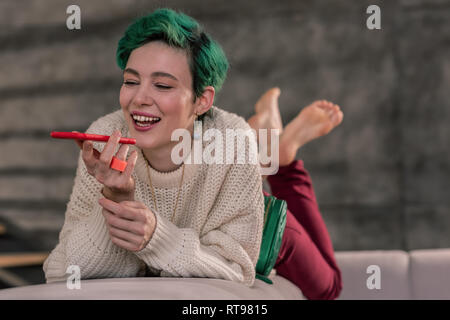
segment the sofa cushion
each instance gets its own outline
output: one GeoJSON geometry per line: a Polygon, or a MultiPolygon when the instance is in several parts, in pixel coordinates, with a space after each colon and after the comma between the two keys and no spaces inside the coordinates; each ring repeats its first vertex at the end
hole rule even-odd
{"type": "Polygon", "coordinates": [[[414,250],[410,252],[411,276],[411,281],[413,296],[414,299],[450,299],[450,249],[433,249],[431,250],[414,250]]]}
{"type": "Polygon", "coordinates": [[[304,299],[300,290],[289,281],[278,275],[271,276],[273,286],[260,280],[255,280],[254,286],[250,288],[238,283],[226,280],[203,278],[162,278],[158,277],[144,278],[127,278],[105,279],[81,280],[81,289],[68,289],[65,282],[19,287],[8,289],[0,290],[0,299],[86,299],[91,300],[102,299],[125,299],[140,300],[144,299],[155,300],[171,300],[175,299],[186,300],[254,300],[264,299],[271,300],[294,299],[304,299]]]}
{"type": "Polygon", "coordinates": [[[394,250],[375,250],[373,251],[347,251],[336,252],[335,256],[342,273],[343,283],[343,289],[338,299],[411,299],[408,273],[409,263],[409,256],[407,252],[394,250]],[[380,289],[375,288],[369,289],[367,283],[368,278],[374,276],[374,271],[367,268],[370,266],[378,266],[380,273],[380,289]]]}

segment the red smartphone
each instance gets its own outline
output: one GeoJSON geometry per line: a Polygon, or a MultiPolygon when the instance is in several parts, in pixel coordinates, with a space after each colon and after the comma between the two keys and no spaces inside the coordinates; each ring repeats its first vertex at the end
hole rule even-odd
{"type": "MultiPolygon", "coordinates": [[[[65,139],[88,140],[106,142],[109,140],[110,136],[93,134],[80,133],[76,132],[62,132],[52,131],[50,135],[50,136],[54,138],[65,139]]],[[[126,144],[136,144],[136,139],[130,138],[120,138],[119,143],[126,144]]]]}

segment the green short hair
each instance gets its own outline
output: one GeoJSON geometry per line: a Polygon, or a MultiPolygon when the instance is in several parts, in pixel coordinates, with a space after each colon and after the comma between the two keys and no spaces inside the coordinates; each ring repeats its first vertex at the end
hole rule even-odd
{"type": "Polygon", "coordinates": [[[180,12],[177,12],[171,9],[164,8],[156,10],[150,14],[136,19],[126,30],[124,35],[119,41],[116,56],[118,65],[122,70],[125,69],[129,56],[133,50],[151,41],[163,41],[169,46],[182,49],[186,51],[193,80],[193,89],[195,97],[199,97],[203,93],[205,86],[213,86],[216,92],[220,90],[225,80],[229,65],[224,52],[219,44],[203,31],[199,23],[192,18],[180,12]]]}

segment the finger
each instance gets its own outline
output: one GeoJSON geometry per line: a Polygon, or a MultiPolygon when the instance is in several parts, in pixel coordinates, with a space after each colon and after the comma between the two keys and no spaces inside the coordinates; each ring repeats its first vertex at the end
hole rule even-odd
{"type": "Polygon", "coordinates": [[[98,202],[103,208],[108,210],[112,212],[114,214],[119,214],[123,209],[121,205],[109,199],[105,198],[100,198],[98,201],[98,202]]]}
{"type": "Polygon", "coordinates": [[[119,149],[115,156],[117,158],[120,160],[124,161],[125,160],[129,150],[129,145],[125,144],[122,144],[119,149]]]}
{"type": "Polygon", "coordinates": [[[93,172],[95,168],[95,160],[93,150],[93,144],[88,141],[84,141],[82,144],[82,158],[85,163],[87,169],[90,174],[93,174],[93,172]]]}
{"type": "Polygon", "coordinates": [[[131,251],[137,251],[137,250],[136,246],[128,242],[123,240],[116,237],[111,237],[111,241],[116,245],[124,249],[131,251]]]}
{"type": "Polygon", "coordinates": [[[97,161],[100,157],[100,153],[97,149],[93,148],[93,142],[87,140],[82,142],[83,151],[87,152],[85,154],[85,155],[89,162],[92,162],[95,166],[95,161],[97,161]]]}
{"type": "Polygon", "coordinates": [[[146,205],[141,202],[137,201],[121,201],[120,204],[131,207],[131,208],[144,209],[146,208],[146,205]]]}
{"type": "Polygon", "coordinates": [[[76,144],[77,144],[81,151],[83,148],[83,141],[82,140],[78,140],[76,139],[74,140],[76,144]]]}
{"type": "Polygon", "coordinates": [[[141,225],[134,222],[134,221],[123,219],[113,214],[107,210],[104,210],[103,213],[105,218],[108,225],[134,234],[138,236],[143,236],[144,234],[144,229],[141,225]]]}
{"type": "Polygon", "coordinates": [[[146,205],[140,202],[132,201],[124,201],[120,202],[120,204],[126,207],[130,207],[130,211],[126,212],[125,211],[125,215],[122,215],[123,218],[132,220],[136,222],[141,222],[145,223],[147,220],[147,214],[144,210],[149,210],[146,205]]]}
{"type": "MultiPolygon", "coordinates": [[[[83,149],[83,144],[85,140],[75,139],[74,140],[75,142],[82,151],[83,149]]],[[[77,131],[72,131],[72,133],[80,133],[77,131]]]]}
{"type": "Polygon", "coordinates": [[[131,201],[124,201],[119,204],[113,201],[106,198],[99,199],[99,204],[105,209],[109,211],[113,214],[119,218],[125,219],[131,221],[143,221],[142,215],[139,211],[145,208],[145,205],[141,204],[131,201]],[[125,205],[122,204],[125,203],[125,205]]]}
{"type": "Polygon", "coordinates": [[[100,161],[103,165],[103,169],[109,169],[110,164],[113,156],[120,139],[120,132],[119,130],[115,130],[108,140],[100,156],[100,161]]]}
{"type": "MultiPolygon", "coordinates": [[[[83,140],[75,139],[74,140],[75,142],[82,151],[83,140]]],[[[72,131],[72,133],[80,133],[77,131],[72,131]]]]}
{"type": "Polygon", "coordinates": [[[128,180],[131,176],[134,170],[138,156],[138,152],[136,150],[134,151],[133,151],[129,158],[127,162],[127,165],[123,173],[124,179],[126,179],[128,180]]]}
{"type": "Polygon", "coordinates": [[[142,213],[141,215],[138,210],[142,210],[143,209],[124,206],[122,210],[118,213],[115,215],[118,217],[126,220],[133,221],[143,221],[143,218],[141,217],[142,213]]]}
{"type": "Polygon", "coordinates": [[[109,232],[111,236],[115,237],[130,243],[134,244],[135,246],[139,246],[143,239],[143,238],[136,235],[130,232],[119,229],[112,226],[109,228],[109,232]]]}

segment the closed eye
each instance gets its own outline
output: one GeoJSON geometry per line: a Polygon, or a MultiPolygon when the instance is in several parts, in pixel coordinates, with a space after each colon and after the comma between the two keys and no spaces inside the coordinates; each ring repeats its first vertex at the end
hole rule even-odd
{"type": "Polygon", "coordinates": [[[161,89],[169,89],[173,87],[157,84],[155,86],[161,89]]]}
{"type": "Polygon", "coordinates": [[[137,85],[138,83],[137,82],[129,81],[124,81],[123,83],[126,85],[137,85]]]}

